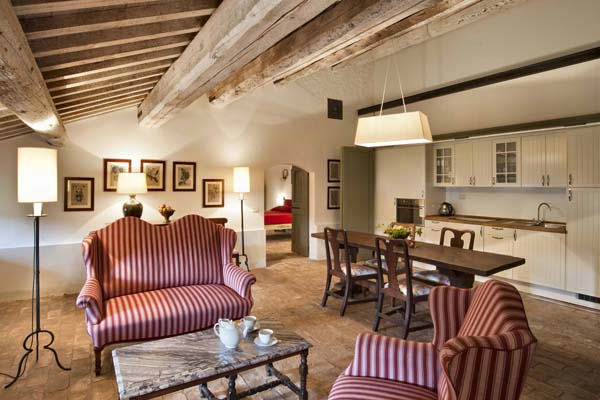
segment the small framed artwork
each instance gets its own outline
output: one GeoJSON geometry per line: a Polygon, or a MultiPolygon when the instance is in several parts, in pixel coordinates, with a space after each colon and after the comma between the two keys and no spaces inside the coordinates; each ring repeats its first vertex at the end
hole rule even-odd
{"type": "Polygon", "coordinates": [[[159,160],[141,160],[140,167],[141,172],[144,172],[146,175],[147,191],[165,191],[166,171],[166,162],[159,160]]]}
{"type": "Polygon", "coordinates": [[[117,187],[118,177],[119,173],[126,172],[131,172],[131,159],[109,159],[105,158],[103,161],[104,165],[104,191],[116,191],[117,187]]]}
{"type": "Polygon", "coordinates": [[[224,179],[203,179],[203,207],[224,207],[224,179]]]}
{"type": "Polygon", "coordinates": [[[328,182],[340,182],[340,178],[341,174],[340,167],[341,165],[340,160],[336,159],[328,159],[327,163],[328,178],[328,182]]]}
{"type": "Polygon", "coordinates": [[[196,162],[173,162],[173,191],[196,191],[196,162]]]}
{"type": "Polygon", "coordinates": [[[74,177],[64,177],[64,212],[73,211],[94,211],[94,178],[74,177]]]}
{"type": "Polygon", "coordinates": [[[328,187],[327,198],[327,208],[330,209],[340,209],[341,199],[340,187],[336,187],[330,186],[328,187]]]}

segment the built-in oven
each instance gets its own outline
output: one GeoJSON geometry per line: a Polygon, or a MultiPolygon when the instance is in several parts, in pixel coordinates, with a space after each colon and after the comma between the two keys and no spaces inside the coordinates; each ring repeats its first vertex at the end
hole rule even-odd
{"type": "Polygon", "coordinates": [[[396,222],[410,224],[414,224],[419,226],[423,226],[424,216],[424,208],[421,199],[406,199],[396,198],[396,222]]]}

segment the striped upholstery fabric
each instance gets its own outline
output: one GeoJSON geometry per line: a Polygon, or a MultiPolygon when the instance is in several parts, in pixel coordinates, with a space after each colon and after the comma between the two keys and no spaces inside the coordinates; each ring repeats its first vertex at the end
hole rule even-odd
{"type": "Polygon", "coordinates": [[[226,286],[208,284],[170,288],[138,293],[112,298],[106,302],[106,317],[98,324],[88,323],[88,331],[92,337],[94,348],[103,348],[106,344],[134,340],[141,340],[171,336],[204,329],[213,325],[221,318],[225,317],[233,319],[238,319],[248,314],[252,306],[252,302],[235,294],[233,290],[226,286]]]}
{"type": "Polygon", "coordinates": [[[224,280],[224,284],[235,291],[240,296],[246,298],[251,301],[252,299],[250,290],[252,283],[253,285],[256,281],[254,276],[243,270],[233,263],[227,262],[223,268],[224,280]]]}
{"type": "Polygon", "coordinates": [[[95,278],[88,278],[85,283],[76,301],[76,305],[80,308],[85,308],[87,320],[94,324],[99,323],[103,318],[103,301],[102,290],[99,281],[95,278]]]}
{"type": "Polygon", "coordinates": [[[436,400],[438,396],[436,392],[417,386],[404,383],[397,381],[373,378],[346,376],[341,376],[336,381],[329,395],[329,400],[436,400]]]}
{"type": "Polygon", "coordinates": [[[330,399],[391,399],[436,398],[440,400],[516,400],[520,396],[535,349],[536,340],[529,328],[521,298],[517,290],[510,284],[492,279],[472,290],[442,286],[434,288],[429,296],[429,304],[435,329],[433,343],[418,343],[369,334],[358,336],[354,360],[335,384],[330,394],[330,399]],[[419,390],[435,390],[438,395],[431,397],[413,397],[407,386],[419,390]],[[380,381],[379,385],[371,380],[380,381]],[[400,384],[395,386],[389,382],[400,384]]]}

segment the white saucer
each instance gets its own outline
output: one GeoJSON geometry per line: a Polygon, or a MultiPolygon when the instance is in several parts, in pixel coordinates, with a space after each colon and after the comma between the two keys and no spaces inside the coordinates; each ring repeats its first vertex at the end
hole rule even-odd
{"type": "MultiPolygon", "coordinates": [[[[250,333],[255,332],[259,330],[261,325],[260,322],[257,321],[252,329],[247,332],[250,333]]],[[[244,327],[244,326],[242,321],[239,321],[238,323],[238,327],[239,325],[243,331],[244,327]]]]}
{"type": "Polygon", "coordinates": [[[270,347],[278,343],[278,339],[274,337],[272,337],[270,342],[268,344],[264,344],[261,342],[260,341],[258,336],[257,338],[255,338],[254,342],[257,346],[264,347],[270,347]]]}

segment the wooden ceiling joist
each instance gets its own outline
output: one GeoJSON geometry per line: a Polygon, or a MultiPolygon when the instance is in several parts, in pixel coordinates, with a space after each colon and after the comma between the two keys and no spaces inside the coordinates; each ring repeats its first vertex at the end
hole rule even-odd
{"type": "Polygon", "coordinates": [[[54,102],[56,107],[63,105],[77,104],[81,102],[93,99],[97,99],[109,96],[115,96],[130,93],[149,91],[153,88],[158,79],[156,79],[147,83],[137,84],[138,85],[126,83],[121,89],[110,88],[95,90],[85,93],[65,96],[58,98],[54,98],[54,102]]]}
{"type": "Polygon", "coordinates": [[[327,56],[394,24],[411,15],[435,4],[440,0],[345,0],[332,7],[291,34],[263,53],[251,62],[209,91],[209,100],[214,104],[226,104],[260,87],[298,71],[327,56]]]}
{"type": "Polygon", "coordinates": [[[139,103],[145,96],[145,94],[136,94],[138,95],[129,96],[125,98],[121,99],[106,100],[95,104],[84,106],[79,107],[75,109],[65,110],[60,110],[61,117],[66,117],[70,115],[76,115],[86,111],[94,110],[99,109],[105,107],[109,107],[137,101],[139,103]]]}
{"type": "Polygon", "coordinates": [[[109,95],[96,98],[79,101],[57,105],[57,108],[62,117],[64,112],[75,109],[79,110],[83,110],[87,107],[99,106],[111,102],[126,100],[130,100],[136,98],[143,98],[151,90],[146,89],[144,90],[132,91],[127,93],[123,93],[118,95],[109,95]]]}
{"type": "Polygon", "coordinates": [[[66,133],[65,128],[59,117],[20,24],[9,1],[0,1],[0,102],[10,110],[48,142],[54,145],[61,145],[65,142],[66,133]]]}
{"type": "Polygon", "coordinates": [[[91,117],[126,108],[133,107],[137,106],[140,102],[140,100],[134,100],[132,101],[126,102],[119,104],[111,105],[103,107],[99,107],[94,109],[85,111],[81,111],[78,113],[73,113],[64,117],[65,124],[73,121],[91,117]]]}
{"type": "Polygon", "coordinates": [[[47,1],[43,2],[27,0],[13,0],[13,7],[17,16],[20,17],[45,16],[44,15],[68,12],[77,12],[95,10],[108,7],[123,6],[130,6],[133,4],[140,4],[156,2],[162,0],[99,0],[55,1],[47,1]]]}
{"type": "Polygon", "coordinates": [[[144,73],[136,75],[127,76],[110,81],[101,82],[92,84],[79,86],[75,88],[68,88],[51,92],[55,104],[59,104],[63,99],[71,99],[84,98],[87,96],[93,96],[104,93],[109,93],[113,91],[117,91],[126,90],[140,86],[147,85],[154,85],[159,79],[166,69],[164,70],[159,70],[153,74],[144,73]]]}

